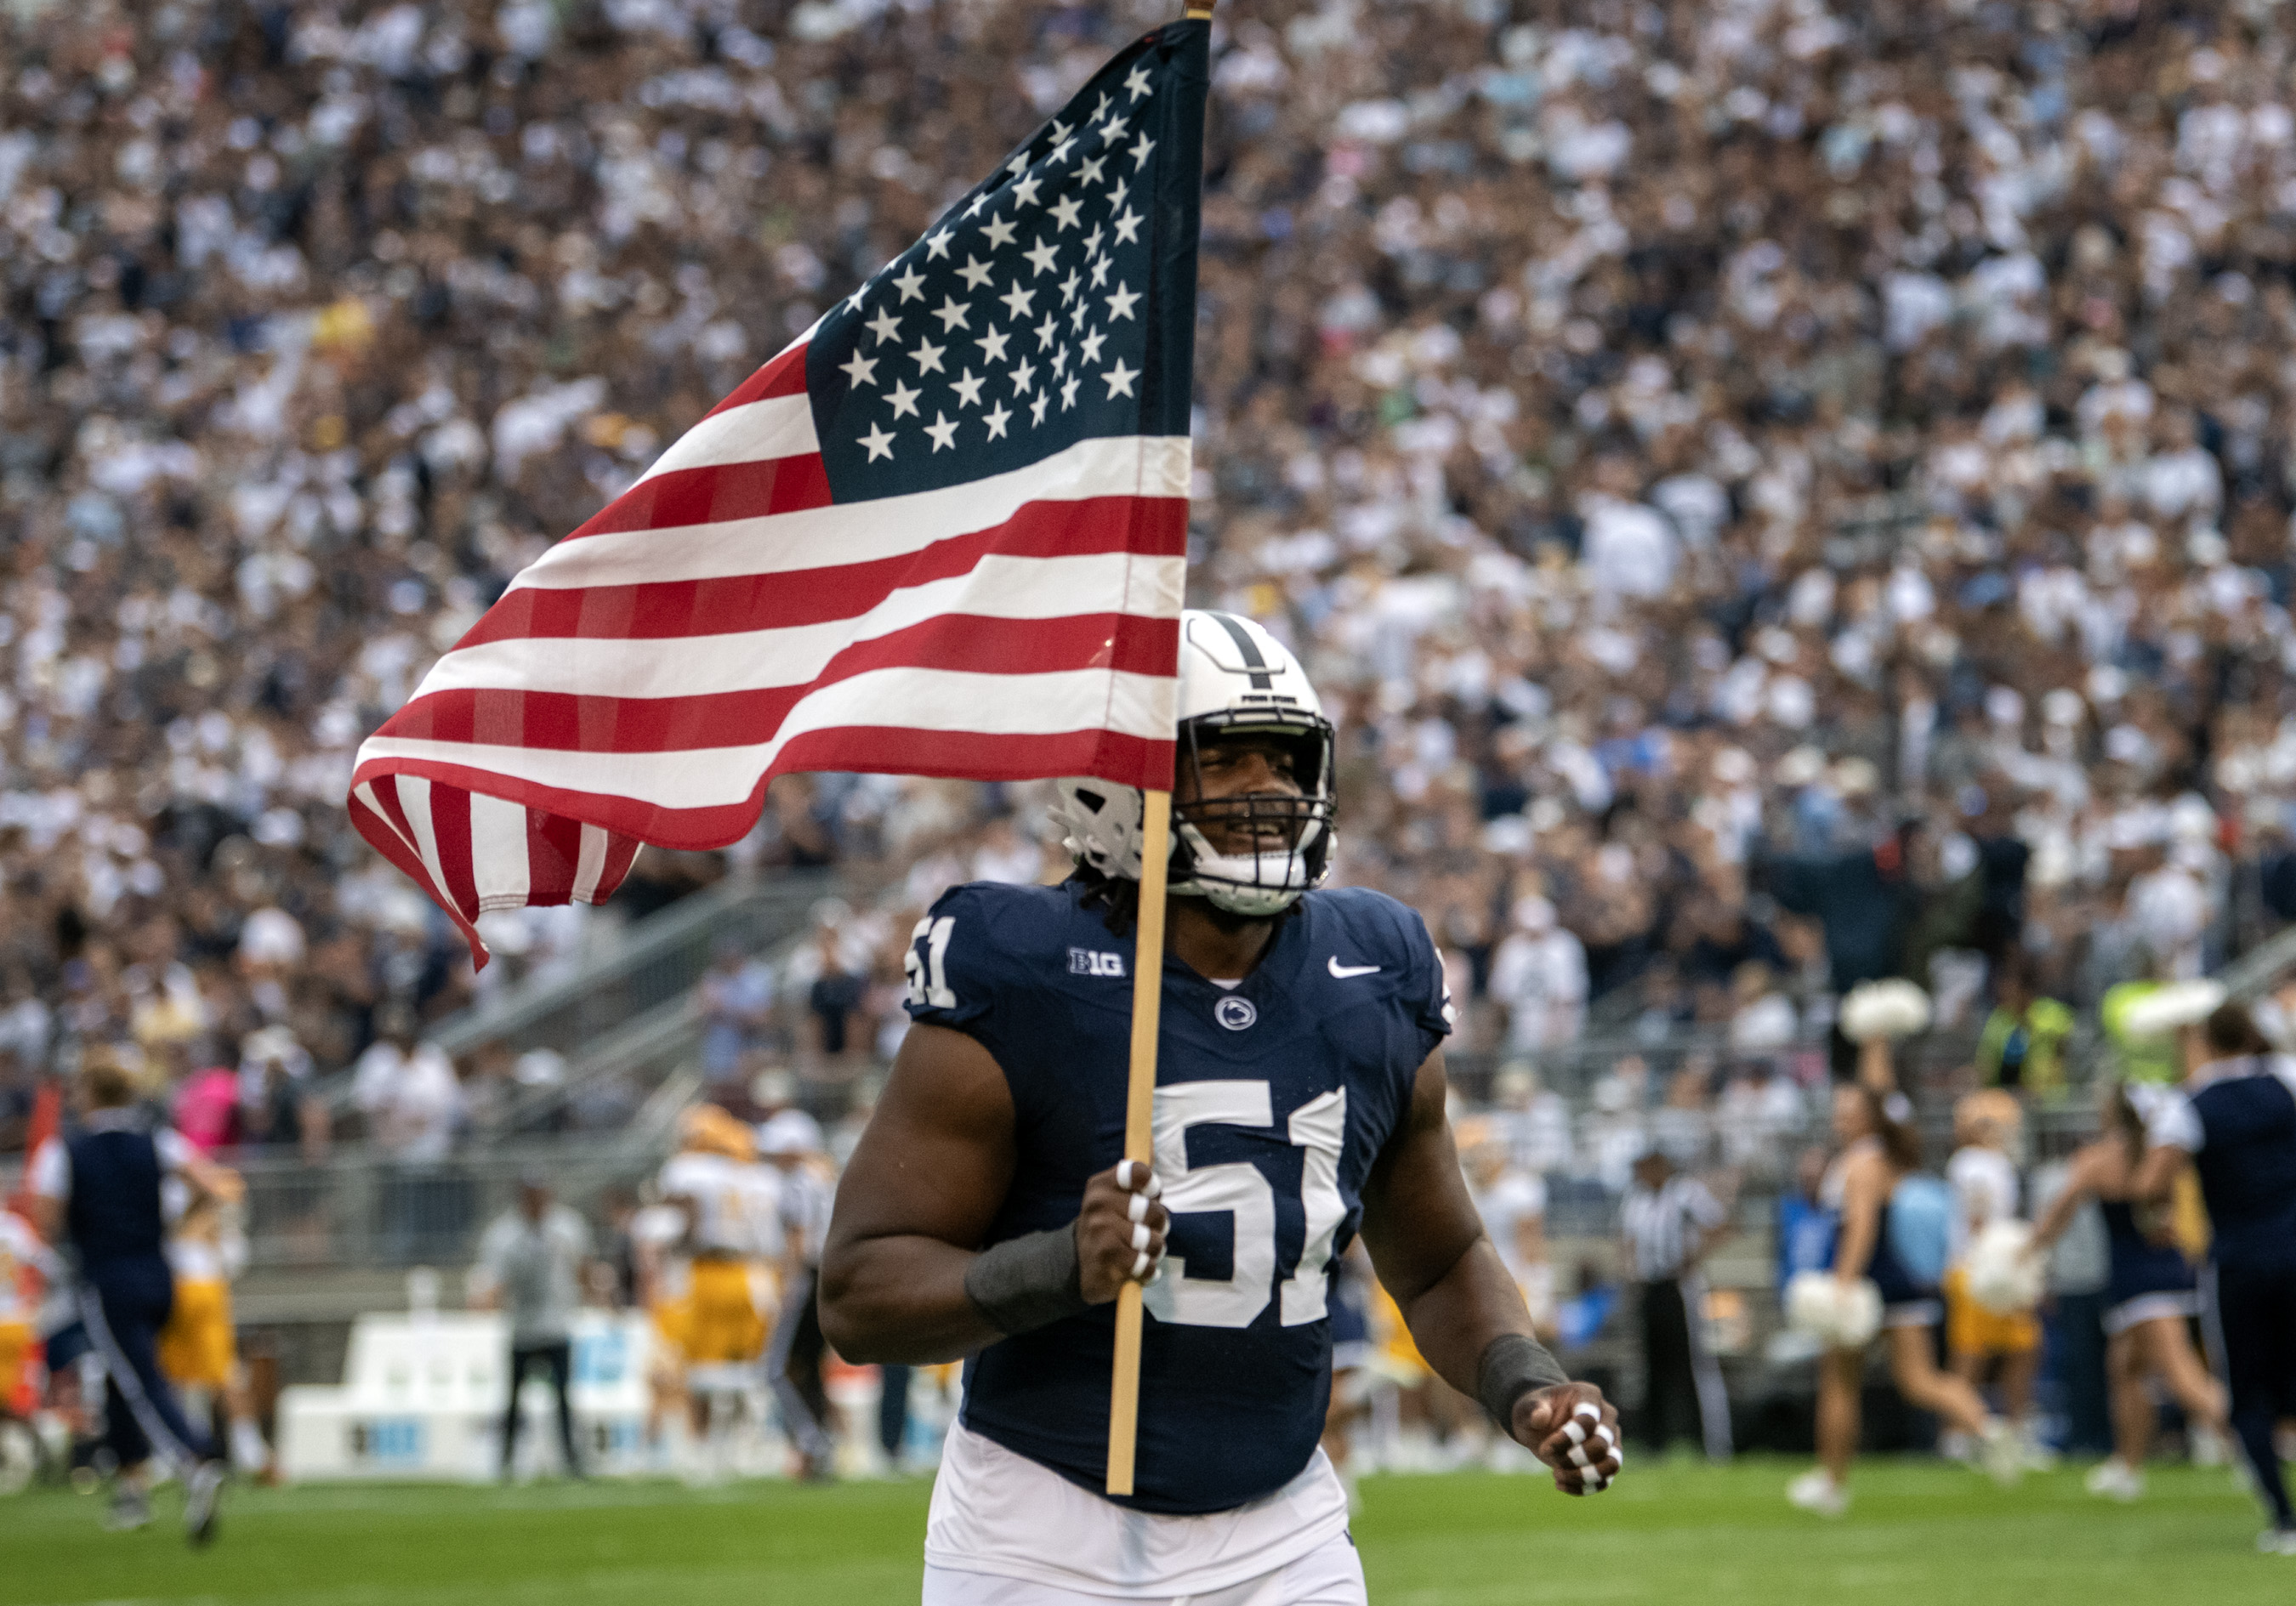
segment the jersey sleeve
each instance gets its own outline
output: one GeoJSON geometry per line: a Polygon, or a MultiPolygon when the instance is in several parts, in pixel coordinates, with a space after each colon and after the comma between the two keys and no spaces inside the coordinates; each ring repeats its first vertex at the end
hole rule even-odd
{"type": "Polygon", "coordinates": [[[161,1127],[153,1132],[153,1144],[160,1168],[165,1175],[177,1175],[187,1169],[197,1152],[190,1142],[173,1127],[161,1127]]]}
{"type": "Polygon", "coordinates": [[[69,1152],[60,1138],[51,1136],[45,1141],[33,1158],[28,1175],[27,1186],[33,1197],[60,1201],[67,1198],[70,1192],[70,1171],[69,1152]]]}
{"type": "Polygon", "coordinates": [[[971,883],[947,890],[916,924],[903,963],[908,987],[905,1005],[914,1020],[963,1030],[996,1053],[1001,1038],[1024,1023],[1033,979],[1029,962],[1031,946],[1040,939],[1037,925],[1016,899],[998,896],[1008,889],[971,883]]]}
{"type": "Polygon", "coordinates": [[[1685,1214],[1693,1224],[1702,1229],[1710,1231],[1720,1225],[1726,1220],[1727,1213],[1714,1194],[1702,1183],[1692,1178],[1685,1189],[1684,1201],[1685,1214]]]}
{"type": "Polygon", "coordinates": [[[1395,905],[1400,929],[1398,936],[1404,949],[1405,1001],[1423,1037],[1422,1056],[1431,1053],[1454,1029],[1457,1012],[1448,985],[1442,955],[1417,911],[1399,904],[1395,905]]]}
{"type": "Polygon", "coordinates": [[[2190,1097],[2179,1090],[2158,1094],[2146,1116],[2147,1143],[2155,1147],[2174,1147],[2190,1154],[2198,1154],[2205,1145],[2204,1129],[2190,1097]]]}

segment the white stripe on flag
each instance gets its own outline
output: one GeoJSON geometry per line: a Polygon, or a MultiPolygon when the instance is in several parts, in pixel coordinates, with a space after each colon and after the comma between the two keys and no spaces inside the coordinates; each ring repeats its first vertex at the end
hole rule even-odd
{"type": "Polygon", "coordinates": [[[617,797],[669,810],[719,807],[746,800],[758,775],[792,737],[816,730],[860,725],[993,735],[1058,733],[1099,728],[1153,741],[1169,741],[1176,725],[1177,684],[1170,678],[1089,669],[1034,675],[1002,675],[905,668],[872,671],[824,687],[798,703],[774,740],[761,744],[641,754],[570,751],[384,736],[373,736],[359,749],[359,764],[394,758],[450,764],[577,792],[617,797]]]}
{"type": "Polygon", "coordinates": [[[662,638],[510,638],[459,649],[440,658],[422,682],[416,697],[444,691],[480,688],[636,698],[693,696],[807,684],[844,648],[954,613],[1017,621],[1048,620],[1103,612],[1168,619],[1177,611],[1185,578],[1184,557],[1143,558],[1115,552],[1046,559],[988,555],[968,573],[895,591],[865,615],[812,625],[719,635],[662,638]]]}
{"type": "Polygon", "coordinates": [[[953,487],[906,496],[711,523],[607,533],[557,543],[512,580],[512,586],[569,589],[602,586],[667,583],[809,569],[822,566],[828,553],[840,564],[866,562],[921,551],[942,540],[993,529],[1010,520],[1025,504],[1115,496],[1186,498],[1190,488],[1190,442],[1185,438],[1139,437],[1088,438],[1025,468],[953,487]]]}
{"type": "Polygon", "coordinates": [[[431,812],[431,783],[426,778],[401,774],[397,779],[398,799],[409,826],[416,850],[443,898],[453,903],[438,846],[431,812]]]}
{"type": "Polygon", "coordinates": [[[571,890],[571,901],[586,905],[593,902],[604,868],[608,838],[607,830],[595,824],[585,823],[581,827],[577,870],[571,890]]]}
{"type": "Polygon", "coordinates": [[[474,792],[470,799],[472,859],[477,894],[482,909],[525,907],[531,885],[526,807],[521,804],[474,792]]]}
{"type": "Polygon", "coordinates": [[[668,447],[636,483],[641,484],[664,472],[810,455],[819,450],[808,397],[801,394],[758,400],[706,417],[668,447]]]}

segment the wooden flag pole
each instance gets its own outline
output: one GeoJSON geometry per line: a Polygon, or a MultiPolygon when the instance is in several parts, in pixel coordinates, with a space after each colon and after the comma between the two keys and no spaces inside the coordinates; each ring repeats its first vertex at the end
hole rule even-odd
{"type": "MultiPolygon", "coordinates": [[[[1152,1110],[1156,1077],[1169,842],[1170,793],[1148,790],[1144,795],[1140,893],[1137,914],[1124,1156],[1143,1166],[1152,1164],[1152,1110]]],[[[1142,1284],[1128,1280],[1119,1291],[1117,1307],[1105,1491],[1113,1497],[1133,1494],[1144,1314],[1142,1284]]]]}

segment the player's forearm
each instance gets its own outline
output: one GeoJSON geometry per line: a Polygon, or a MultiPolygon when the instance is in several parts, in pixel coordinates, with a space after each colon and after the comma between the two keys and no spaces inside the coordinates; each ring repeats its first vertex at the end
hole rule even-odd
{"type": "Polygon", "coordinates": [[[1398,1307],[1422,1356],[1444,1381],[1470,1397],[1476,1396],[1482,1356],[1493,1340],[1506,1335],[1535,1336],[1533,1324],[1521,1292],[1488,1238],[1479,1237],[1440,1279],[1398,1307]]]}
{"type": "Polygon", "coordinates": [[[841,1356],[855,1364],[933,1364],[957,1359],[983,1348],[1004,1335],[985,1320],[966,1292],[964,1276],[977,1255],[938,1240],[917,1235],[897,1235],[832,1245],[821,1266],[818,1301],[823,1333],[841,1356]]]}

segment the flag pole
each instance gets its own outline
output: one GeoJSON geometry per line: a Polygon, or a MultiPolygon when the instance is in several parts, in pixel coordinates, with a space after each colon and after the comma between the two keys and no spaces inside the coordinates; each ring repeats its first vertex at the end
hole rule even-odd
{"type": "MultiPolygon", "coordinates": [[[[1152,1163],[1152,1120],[1160,1022],[1171,794],[1164,790],[1144,792],[1141,881],[1136,921],[1132,1013],[1124,1156],[1142,1165],[1152,1163]]],[[[1105,1491],[1113,1497],[1133,1494],[1144,1312],[1142,1283],[1128,1280],[1120,1289],[1117,1305],[1105,1491]]]]}
{"type": "MultiPolygon", "coordinates": [[[[1136,925],[1124,1157],[1142,1165],[1152,1164],[1152,1114],[1160,1023],[1170,817],[1169,791],[1144,791],[1142,872],[1136,925]]],[[[1116,1315],[1105,1490],[1111,1497],[1133,1495],[1144,1319],[1144,1285],[1128,1279],[1119,1290],[1116,1315]]],[[[1210,21],[1213,0],[1188,0],[1185,20],[1210,21]]]]}

